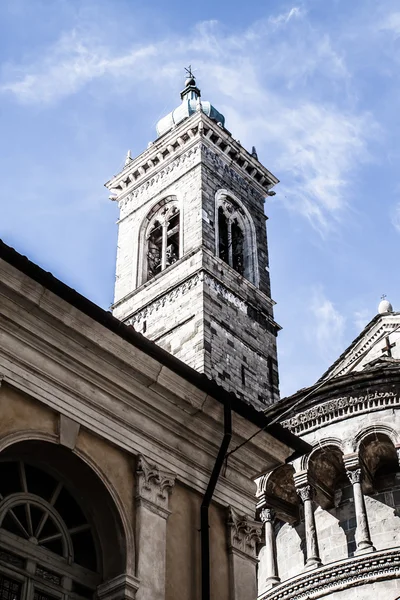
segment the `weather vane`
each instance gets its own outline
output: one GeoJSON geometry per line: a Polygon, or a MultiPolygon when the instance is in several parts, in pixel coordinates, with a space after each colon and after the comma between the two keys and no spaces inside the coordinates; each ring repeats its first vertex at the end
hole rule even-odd
{"type": "Polygon", "coordinates": [[[191,65],[190,64],[188,68],[185,67],[185,71],[187,72],[189,78],[194,78],[194,74],[193,74],[191,65]]]}

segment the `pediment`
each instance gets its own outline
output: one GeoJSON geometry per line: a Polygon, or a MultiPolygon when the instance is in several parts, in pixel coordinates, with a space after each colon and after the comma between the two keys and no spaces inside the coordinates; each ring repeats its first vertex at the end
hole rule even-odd
{"type": "Polygon", "coordinates": [[[343,353],[323,375],[320,379],[320,381],[330,378],[345,375],[352,372],[359,372],[365,370],[400,367],[400,312],[393,312],[376,315],[361,333],[343,353]]]}

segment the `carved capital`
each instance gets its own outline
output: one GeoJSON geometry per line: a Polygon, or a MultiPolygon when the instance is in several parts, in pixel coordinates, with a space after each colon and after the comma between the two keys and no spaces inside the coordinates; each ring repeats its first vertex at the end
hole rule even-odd
{"type": "Polygon", "coordinates": [[[312,500],[314,496],[314,490],[312,486],[308,484],[298,488],[296,488],[297,493],[303,503],[308,500],[312,500]]]}
{"type": "Polygon", "coordinates": [[[269,522],[273,522],[275,518],[275,513],[273,509],[271,508],[263,508],[260,512],[260,518],[263,523],[269,522]]]}
{"type": "Polygon", "coordinates": [[[352,470],[348,470],[347,469],[346,474],[352,484],[361,483],[362,479],[362,472],[361,468],[357,468],[357,469],[352,470]]]}
{"type": "Polygon", "coordinates": [[[228,543],[230,551],[236,551],[253,559],[256,559],[257,553],[257,544],[261,542],[262,530],[263,526],[261,522],[252,519],[246,515],[241,515],[235,511],[232,507],[230,507],[228,517],[228,543]]]}
{"type": "Polygon", "coordinates": [[[155,464],[150,463],[143,456],[139,456],[137,464],[136,473],[137,482],[136,487],[136,498],[144,503],[152,509],[161,509],[162,516],[167,516],[168,512],[169,496],[175,483],[176,476],[174,473],[162,470],[155,464]]]}

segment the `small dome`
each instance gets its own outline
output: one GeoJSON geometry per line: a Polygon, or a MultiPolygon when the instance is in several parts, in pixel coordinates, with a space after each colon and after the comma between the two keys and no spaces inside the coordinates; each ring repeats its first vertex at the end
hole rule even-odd
{"type": "Polygon", "coordinates": [[[182,103],[174,110],[164,117],[159,120],[156,126],[158,136],[162,135],[170,130],[179,123],[199,110],[200,110],[219,124],[220,122],[224,126],[225,120],[224,116],[208,101],[202,101],[199,105],[201,93],[196,84],[194,76],[189,76],[185,81],[185,87],[181,94],[182,103]]]}
{"type": "Polygon", "coordinates": [[[393,308],[391,304],[387,299],[386,301],[386,297],[382,297],[382,299],[378,307],[378,313],[380,314],[389,313],[393,312],[393,308]]]}

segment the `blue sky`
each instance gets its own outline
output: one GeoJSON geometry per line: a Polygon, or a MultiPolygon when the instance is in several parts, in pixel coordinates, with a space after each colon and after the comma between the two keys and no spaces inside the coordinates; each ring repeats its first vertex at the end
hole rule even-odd
{"type": "Polygon", "coordinates": [[[400,311],[400,283],[397,275],[400,228],[400,109],[400,5],[398,0],[305,0],[301,2],[246,0],[188,2],[152,0],[2,0],[0,7],[0,139],[2,191],[1,237],[9,244],[106,309],[112,303],[118,211],[102,184],[121,169],[127,149],[137,156],[155,136],[155,122],[178,104],[186,65],[193,64],[203,96],[225,114],[227,127],[246,148],[256,145],[260,161],[281,180],[275,197],[266,202],[273,297],[277,303],[275,317],[283,328],[278,340],[282,394],[288,394],[315,381],[374,315],[383,292],[400,311]]]}

